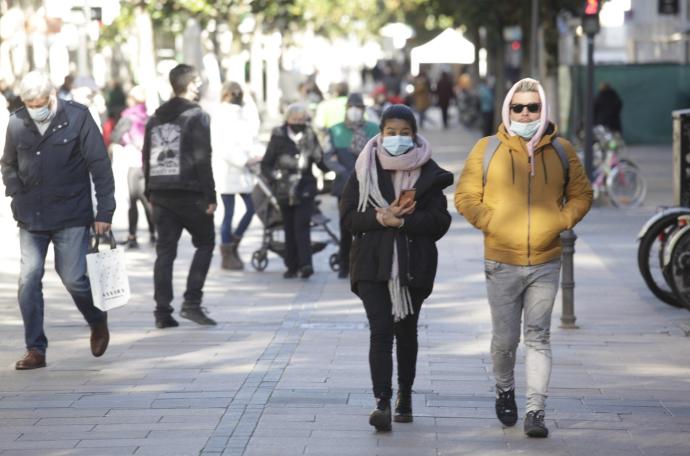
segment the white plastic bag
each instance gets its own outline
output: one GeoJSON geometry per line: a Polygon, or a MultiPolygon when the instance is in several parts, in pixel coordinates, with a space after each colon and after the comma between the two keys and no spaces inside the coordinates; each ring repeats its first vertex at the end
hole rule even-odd
{"type": "Polygon", "coordinates": [[[126,272],[125,257],[123,250],[117,248],[111,231],[105,236],[109,236],[110,246],[111,247],[99,252],[99,236],[95,235],[95,241],[86,256],[87,266],[87,271],[90,281],[93,300],[96,307],[104,311],[108,311],[126,304],[131,296],[128,277],[126,272]]]}

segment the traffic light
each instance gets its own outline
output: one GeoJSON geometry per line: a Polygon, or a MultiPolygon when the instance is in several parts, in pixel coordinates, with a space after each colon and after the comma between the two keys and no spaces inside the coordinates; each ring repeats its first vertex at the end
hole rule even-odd
{"type": "Polygon", "coordinates": [[[582,19],[582,26],[583,30],[587,35],[592,36],[597,34],[600,30],[599,16],[600,0],[585,0],[584,15],[582,19]]]}
{"type": "Polygon", "coordinates": [[[599,9],[599,0],[586,0],[585,9],[584,14],[587,16],[598,15],[599,9]]]}

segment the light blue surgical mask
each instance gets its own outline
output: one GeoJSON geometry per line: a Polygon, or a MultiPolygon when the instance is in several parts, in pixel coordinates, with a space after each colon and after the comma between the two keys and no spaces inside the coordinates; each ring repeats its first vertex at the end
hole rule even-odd
{"type": "Polygon", "coordinates": [[[29,114],[32,119],[37,122],[42,123],[46,121],[50,118],[51,114],[51,103],[49,102],[46,106],[39,108],[27,108],[29,114]]]}
{"type": "Polygon", "coordinates": [[[521,137],[525,139],[531,139],[539,128],[540,124],[540,120],[538,119],[531,122],[523,123],[524,122],[511,121],[510,127],[510,131],[521,137]]]}
{"type": "Polygon", "coordinates": [[[398,156],[403,154],[410,150],[414,145],[413,140],[411,136],[385,136],[382,140],[382,144],[384,148],[390,155],[394,156],[398,156]]]}

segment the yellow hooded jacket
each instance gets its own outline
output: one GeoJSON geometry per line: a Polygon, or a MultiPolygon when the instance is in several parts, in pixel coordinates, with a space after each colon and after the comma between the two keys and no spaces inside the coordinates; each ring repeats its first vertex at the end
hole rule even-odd
{"type": "Polygon", "coordinates": [[[502,124],[497,134],[500,144],[488,167],[485,185],[482,185],[484,153],[489,139],[484,138],[477,142],[467,159],[455,192],[455,205],[458,211],[474,226],[484,233],[485,259],[513,265],[537,265],[559,258],[561,254],[560,235],[562,231],[573,228],[587,213],[592,203],[592,190],[582,165],[572,145],[566,140],[559,138],[569,158],[569,177],[567,189],[565,183],[564,169],[557,151],[550,145],[558,131],[553,123],[546,131],[534,151],[534,176],[530,175],[531,169],[525,140],[517,136],[510,136],[502,124]]]}

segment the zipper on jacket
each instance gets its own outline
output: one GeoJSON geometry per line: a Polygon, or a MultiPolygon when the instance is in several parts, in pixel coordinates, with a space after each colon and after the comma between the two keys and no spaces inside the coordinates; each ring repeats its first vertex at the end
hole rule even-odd
{"type": "MultiPolygon", "coordinates": [[[[531,265],[531,261],[530,257],[531,253],[530,240],[531,213],[531,186],[532,178],[531,173],[532,172],[528,171],[528,196],[527,194],[528,202],[528,209],[527,232],[527,253],[528,265],[531,265]]],[[[528,163],[530,166],[529,168],[531,169],[531,162],[532,158],[528,158],[528,163]]]]}

